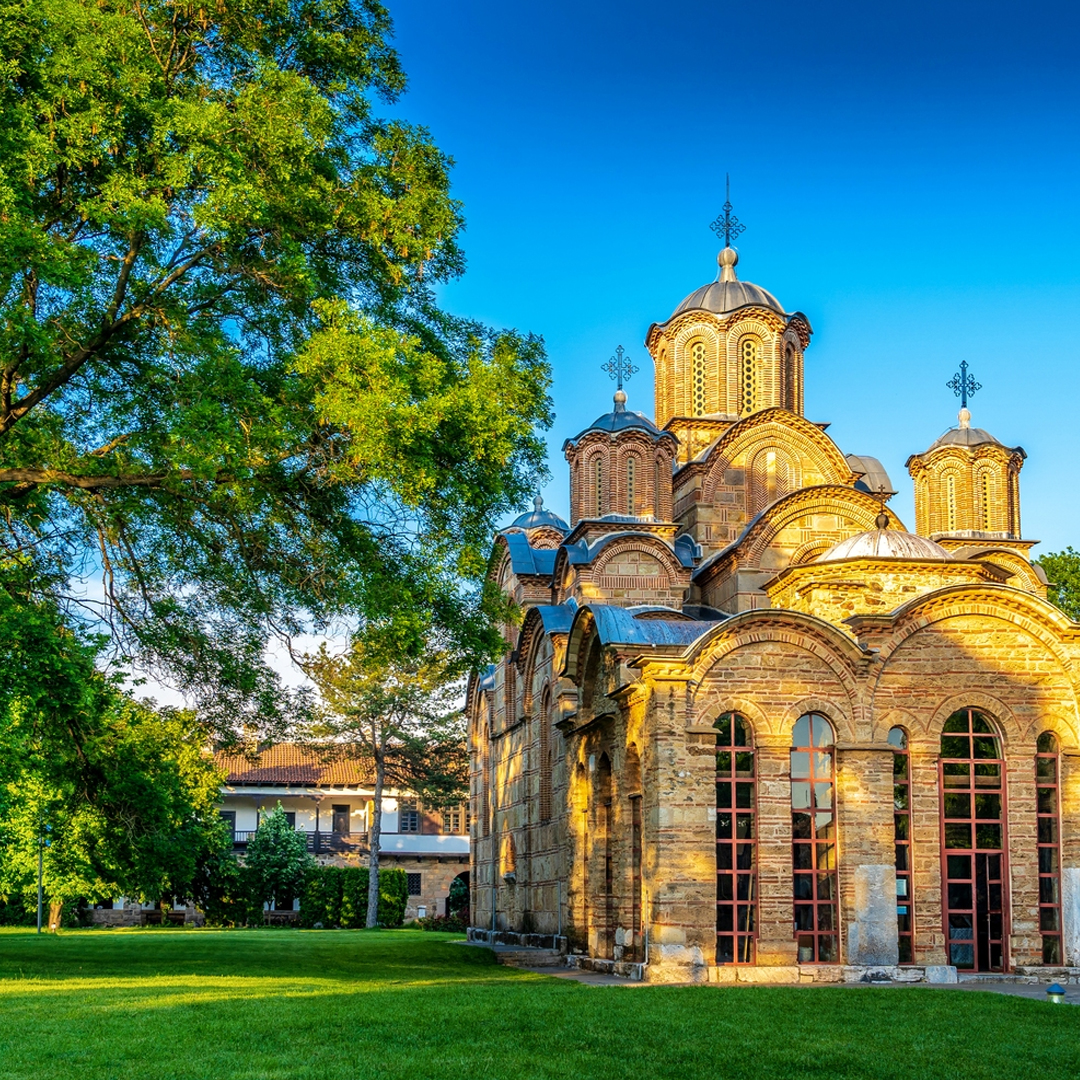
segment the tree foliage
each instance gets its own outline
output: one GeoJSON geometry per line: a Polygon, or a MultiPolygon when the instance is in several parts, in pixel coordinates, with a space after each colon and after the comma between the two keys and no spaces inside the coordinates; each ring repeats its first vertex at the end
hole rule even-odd
{"type": "Polygon", "coordinates": [[[307,876],[315,869],[315,858],[307,851],[306,838],[291,825],[279,802],[277,807],[260,821],[258,829],[248,842],[244,863],[253,884],[256,898],[260,904],[267,903],[273,908],[289,904],[302,893],[307,876]]]}
{"type": "Polygon", "coordinates": [[[1049,599],[1074,621],[1080,621],[1080,553],[1069,546],[1061,552],[1044,554],[1034,561],[1044,570],[1049,582],[1048,595],[1049,599]]]}
{"type": "Polygon", "coordinates": [[[0,590],[0,663],[6,675],[0,686],[0,894],[29,899],[35,894],[39,843],[47,825],[50,842],[43,859],[45,893],[54,906],[83,898],[93,901],[124,895],[150,901],[189,895],[200,864],[225,846],[224,828],[217,810],[222,776],[206,752],[209,731],[188,713],[157,709],[134,700],[94,666],[101,643],[78,632],[45,603],[31,607],[15,603],[0,590]]]}
{"type": "Polygon", "coordinates": [[[467,792],[468,766],[464,718],[458,703],[461,687],[455,676],[459,666],[452,651],[430,645],[415,658],[395,647],[395,634],[383,634],[382,629],[354,637],[349,650],[334,654],[324,645],[316,656],[308,657],[305,667],[319,690],[323,709],[310,734],[326,755],[351,757],[367,763],[374,775],[373,816],[370,833],[368,926],[376,926],[383,791],[386,785],[417,793],[431,805],[459,802],[467,792]]]}
{"type": "Polygon", "coordinates": [[[377,102],[392,102],[405,86],[386,11],[374,0],[94,0],[3,0],[0,11],[0,588],[30,611],[43,598],[75,603],[71,578],[100,569],[104,596],[99,609],[121,654],[183,684],[223,732],[246,720],[280,719],[285,695],[262,664],[266,641],[350,617],[379,619],[414,610],[478,655],[499,645],[489,617],[496,598],[480,586],[492,518],[523,501],[543,466],[537,426],[549,423],[548,370],[540,340],[449,316],[436,305],[431,287],[462,272],[461,207],[449,194],[449,161],[423,129],[377,115],[377,102]]]}

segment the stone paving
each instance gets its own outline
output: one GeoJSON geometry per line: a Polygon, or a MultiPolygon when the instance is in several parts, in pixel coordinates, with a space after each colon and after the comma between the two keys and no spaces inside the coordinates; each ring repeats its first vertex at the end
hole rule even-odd
{"type": "MultiPolygon", "coordinates": [[[[1046,1000],[1046,985],[1039,984],[1004,982],[990,979],[979,979],[947,984],[907,983],[765,984],[760,985],[786,985],[809,989],[826,990],[838,987],[871,990],[901,990],[914,987],[944,991],[968,991],[997,993],[1035,1000],[1046,1000]]],[[[654,984],[599,973],[570,968],[533,967],[513,965],[522,970],[592,986],[608,986],[641,987],[653,985],[683,986],[711,984],[676,983],[654,984]]],[[[1080,1004],[1080,986],[1066,987],[1065,1004],[1080,1004]]],[[[723,985],[732,988],[742,988],[753,984],[732,983],[723,985]]]]}

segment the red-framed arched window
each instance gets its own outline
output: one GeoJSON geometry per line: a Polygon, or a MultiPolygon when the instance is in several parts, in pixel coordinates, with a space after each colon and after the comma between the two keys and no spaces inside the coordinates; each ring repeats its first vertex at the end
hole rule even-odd
{"type": "Polygon", "coordinates": [[[975,708],[966,708],[953,713],[945,723],[941,740],[940,774],[943,916],[949,962],[961,970],[1004,971],[1007,964],[1008,900],[1006,884],[1008,879],[1004,764],[999,736],[991,719],[975,708]]]}
{"type": "Polygon", "coordinates": [[[839,961],[839,942],[834,757],[835,738],[832,726],[826,717],[818,713],[807,713],[794,724],[791,754],[792,855],[794,898],[794,927],[797,944],[797,958],[800,963],[835,963],[839,961]]]}
{"type": "Polygon", "coordinates": [[[913,907],[911,841],[911,800],[910,757],[907,732],[902,727],[894,727],[889,731],[888,740],[893,747],[894,836],[895,854],[899,964],[913,963],[914,912],[913,907]]]}
{"type": "Polygon", "coordinates": [[[1051,731],[1040,734],[1037,742],[1036,769],[1038,870],[1039,874],[1039,915],[1043,963],[1047,965],[1063,965],[1060,871],[1061,856],[1060,845],[1060,763],[1058,739],[1051,731]]]}
{"type": "Polygon", "coordinates": [[[755,758],[752,729],[748,721],[738,713],[725,713],[716,721],[716,786],[717,964],[754,963],[757,920],[757,803],[755,758]]]}

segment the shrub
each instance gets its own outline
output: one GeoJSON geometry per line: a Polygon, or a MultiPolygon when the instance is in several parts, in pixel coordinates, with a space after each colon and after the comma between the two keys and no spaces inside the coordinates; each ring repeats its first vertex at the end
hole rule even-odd
{"type": "MultiPolygon", "coordinates": [[[[327,927],[339,927],[348,929],[363,928],[366,924],[367,900],[369,872],[367,867],[341,867],[324,866],[317,868],[309,874],[302,890],[299,920],[301,926],[308,928],[327,927]]],[[[402,925],[408,898],[406,873],[399,869],[381,868],[379,874],[380,893],[378,919],[380,926],[398,927],[402,925]]]]}
{"type": "Polygon", "coordinates": [[[468,919],[461,913],[456,912],[446,916],[430,916],[416,920],[416,924],[425,931],[464,933],[468,930],[468,919]]]}

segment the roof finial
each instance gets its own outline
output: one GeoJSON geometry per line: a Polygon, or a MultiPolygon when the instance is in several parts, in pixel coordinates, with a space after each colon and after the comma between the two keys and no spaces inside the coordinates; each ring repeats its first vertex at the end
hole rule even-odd
{"type": "Polygon", "coordinates": [[[538,514],[542,511],[543,505],[543,498],[538,492],[533,501],[534,509],[534,513],[538,514]]]}
{"type": "Polygon", "coordinates": [[[640,369],[633,365],[629,357],[624,355],[624,348],[620,345],[606,364],[601,366],[601,370],[608,372],[610,377],[617,380],[617,388],[614,398],[616,411],[623,411],[627,398],[623,388],[623,382],[631,379],[632,375],[640,369]]]}
{"type": "Polygon", "coordinates": [[[971,415],[967,407],[968,398],[974,395],[982,387],[968,372],[967,360],[963,360],[960,365],[960,370],[945,386],[953,390],[955,395],[961,397],[961,409],[958,415],[959,427],[963,429],[969,428],[971,415]]]}
{"type": "Polygon", "coordinates": [[[886,530],[890,524],[890,519],[885,509],[885,504],[887,496],[884,485],[879,485],[878,491],[873,495],[879,502],[880,506],[879,511],[875,519],[875,526],[877,530],[882,531],[886,530]]]}
{"type": "Polygon", "coordinates": [[[745,231],[745,227],[731,212],[733,208],[730,199],[730,177],[726,173],[726,200],[722,208],[723,216],[718,216],[710,226],[716,234],[724,239],[725,245],[718,257],[718,263],[721,268],[721,281],[732,282],[737,280],[734,268],[738,261],[737,251],[731,247],[731,241],[745,231]]]}

